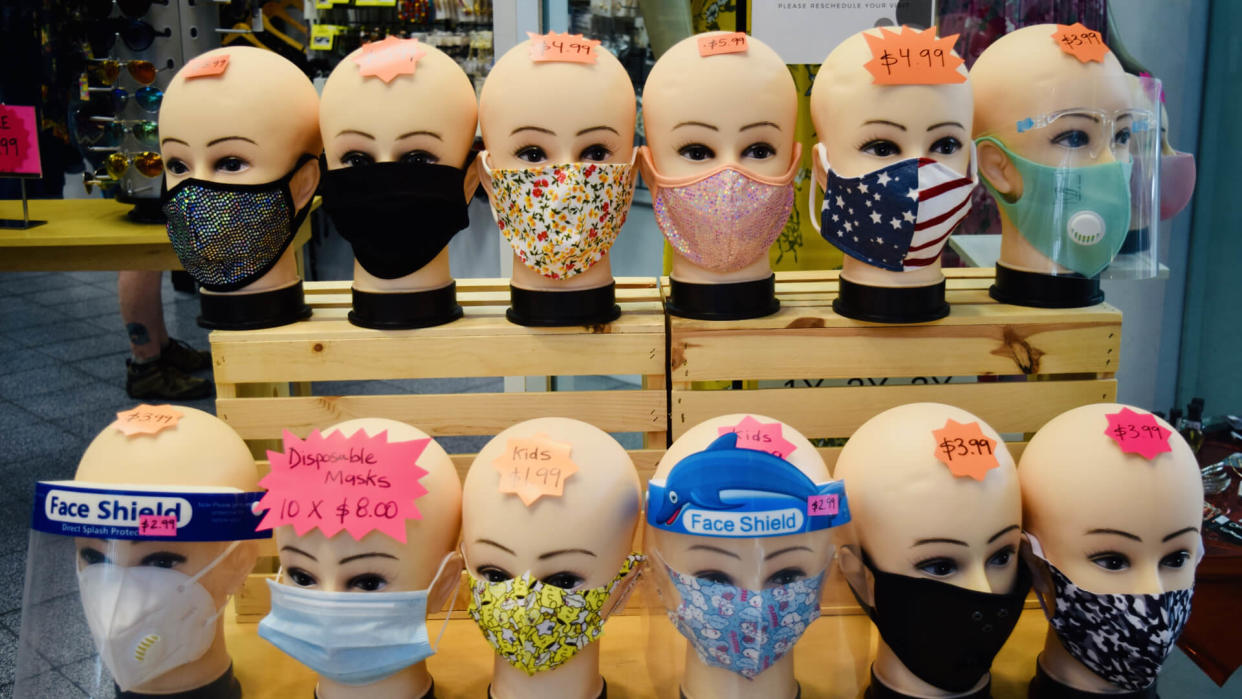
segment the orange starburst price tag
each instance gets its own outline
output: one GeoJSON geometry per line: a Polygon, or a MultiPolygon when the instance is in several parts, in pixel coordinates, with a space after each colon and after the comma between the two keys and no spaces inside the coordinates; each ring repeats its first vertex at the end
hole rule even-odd
{"type": "Polygon", "coordinates": [[[936,36],[936,26],[922,31],[903,25],[898,33],[881,28],[879,37],[866,32],[864,36],[871,50],[872,59],[863,66],[873,75],[875,84],[890,85],[926,85],[963,83],[967,78],[957,70],[964,62],[952,49],[958,35],[940,38],[936,36]]]}
{"type": "Polygon", "coordinates": [[[1097,31],[1089,29],[1079,22],[1072,25],[1057,25],[1057,31],[1052,35],[1053,39],[1063,51],[1084,63],[1092,61],[1103,62],[1104,58],[1110,51],[1109,47],[1105,44],[1102,35],[1097,31]]]}
{"type": "Polygon", "coordinates": [[[420,47],[417,39],[400,39],[390,35],[383,40],[364,45],[358,55],[353,59],[359,67],[359,74],[364,77],[376,77],[388,84],[399,75],[414,75],[418,60],[427,53],[420,47]]]}
{"type": "Polygon", "coordinates": [[[129,437],[140,435],[154,435],[162,430],[176,426],[183,414],[171,405],[152,405],[142,404],[130,410],[117,412],[117,420],[112,424],[116,429],[129,437]]]}
{"type": "Polygon", "coordinates": [[[530,438],[511,438],[507,440],[505,452],[493,461],[492,466],[500,475],[498,492],[517,494],[528,508],[542,496],[558,497],[562,495],[566,480],[580,469],[571,459],[572,445],[551,440],[546,434],[538,434],[530,438]]]}
{"type": "Polygon", "coordinates": [[[533,62],[563,62],[593,64],[597,61],[595,52],[601,41],[587,38],[580,34],[573,35],[566,33],[551,32],[546,34],[539,34],[528,32],[530,57],[533,62]]]}
{"type": "Polygon", "coordinates": [[[744,32],[735,32],[731,33],[706,36],[702,36],[697,39],[698,49],[701,57],[723,54],[736,53],[745,53],[748,49],[748,38],[744,32]]]}
{"type": "Polygon", "coordinates": [[[219,76],[224,74],[229,65],[230,55],[201,56],[191,60],[182,69],[182,73],[185,79],[219,76]]]}
{"type": "Polygon", "coordinates": [[[937,459],[946,465],[956,477],[970,477],[982,482],[989,470],[1000,467],[995,452],[997,441],[984,435],[978,422],[960,423],[948,418],[944,427],[932,432],[936,442],[934,454],[937,459]]]}

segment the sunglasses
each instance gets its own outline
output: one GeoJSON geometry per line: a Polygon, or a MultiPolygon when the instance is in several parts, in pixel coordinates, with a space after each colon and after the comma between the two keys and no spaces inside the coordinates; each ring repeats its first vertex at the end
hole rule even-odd
{"type": "Polygon", "coordinates": [[[158,112],[164,93],[158,88],[148,86],[137,89],[132,95],[126,88],[117,87],[110,88],[104,87],[87,87],[88,92],[107,92],[111,98],[114,111],[118,113],[122,111],[132,97],[137,104],[144,110],[151,113],[158,112]]]}
{"type": "Polygon", "coordinates": [[[142,120],[137,121],[119,120],[110,117],[94,116],[96,117],[79,118],[76,131],[79,142],[93,150],[108,150],[118,147],[126,133],[132,134],[135,138],[147,145],[158,146],[158,127],[156,121],[142,120]]]}
{"type": "Polygon", "coordinates": [[[106,20],[110,15],[114,4],[119,7],[123,15],[132,18],[138,18],[147,14],[153,4],[167,6],[170,0],[84,0],[82,6],[83,13],[87,19],[94,21],[106,20]]]}
{"type": "Polygon", "coordinates": [[[156,37],[169,37],[173,34],[171,28],[167,27],[161,32],[157,32],[151,25],[143,20],[115,18],[102,20],[91,23],[87,28],[87,38],[93,53],[99,55],[105,55],[111,52],[118,34],[124,43],[131,51],[140,52],[150,48],[156,37]]]}
{"type": "Polygon", "coordinates": [[[109,154],[104,161],[104,168],[109,176],[118,181],[131,164],[142,175],[149,178],[158,177],[163,171],[163,160],[159,153],[151,151],[143,151],[138,153],[128,154],[117,152],[109,154]]]}
{"type": "Polygon", "coordinates": [[[90,59],[94,64],[87,67],[88,75],[107,87],[114,84],[119,76],[121,67],[125,67],[132,78],[142,85],[149,85],[155,81],[158,72],[167,68],[156,68],[152,62],[144,60],[134,60],[120,61],[110,58],[106,59],[90,59]]]}

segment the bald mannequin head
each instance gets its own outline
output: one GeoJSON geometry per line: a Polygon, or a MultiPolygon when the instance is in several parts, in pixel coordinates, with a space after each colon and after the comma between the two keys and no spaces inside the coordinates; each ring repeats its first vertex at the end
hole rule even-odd
{"type": "MultiPolygon", "coordinates": [[[[1037,432],[1022,455],[1019,469],[1022,491],[1024,528],[1037,539],[1047,560],[1081,588],[1098,594],[1153,594],[1191,587],[1202,544],[1199,532],[1203,502],[1202,479],[1192,450],[1168,423],[1155,416],[1156,423],[1169,432],[1169,451],[1149,460],[1138,454],[1124,453],[1107,431],[1110,426],[1107,416],[1127,407],[1117,404],[1095,404],[1077,408],[1056,417],[1037,432]]],[[[1147,411],[1130,407],[1131,411],[1146,416],[1147,411]]]]}

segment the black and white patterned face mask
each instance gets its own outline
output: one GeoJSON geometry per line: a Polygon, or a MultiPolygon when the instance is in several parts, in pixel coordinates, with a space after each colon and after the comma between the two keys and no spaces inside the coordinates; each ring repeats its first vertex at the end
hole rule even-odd
{"type": "MultiPolygon", "coordinates": [[[[1043,557],[1033,536],[1028,534],[1036,554],[1047,567],[1054,582],[1055,608],[1048,621],[1069,653],[1094,673],[1117,687],[1133,692],[1142,690],[1152,685],[1190,615],[1193,589],[1174,590],[1160,594],[1097,594],[1083,590],[1043,557]]],[[[1051,609],[1041,594],[1040,601],[1047,614],[1051,609]]]]}

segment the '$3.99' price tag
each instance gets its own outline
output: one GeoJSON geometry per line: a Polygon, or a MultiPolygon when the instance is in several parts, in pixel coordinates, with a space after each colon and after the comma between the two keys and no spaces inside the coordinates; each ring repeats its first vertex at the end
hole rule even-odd
{"type": "Polygon", "coordinates": [[[936,442],[935,457],[947,466],[954,475],[959,477],[968,476],[980,481],[984,480],[988,471],[1000,465],[995,453],[996,441],[984,435],[978,422],[960,423],[948,418],[944,427],[932,432],[936,442]]]}
{"type": "Polygon", "coordinates": [[[1172,431],[1160,426],[1153,415],[1146,413],[1139,413],[1123,407],[1119,412],[1106,415],[1108,422],[1105,434],[1114,440],[1124,453],[1136,453],[1150,460],[1160,453],[1172,451],[1168,441],[1172,431]]]}

